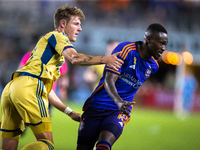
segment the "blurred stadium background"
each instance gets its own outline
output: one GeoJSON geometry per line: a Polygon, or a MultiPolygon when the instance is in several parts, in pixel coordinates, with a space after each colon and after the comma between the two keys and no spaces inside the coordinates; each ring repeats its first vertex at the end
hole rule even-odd
{"type": "MultiPolygon", "coordinates": [[[[53,14],[58,7],[65,4],[81,8],[85,14],[86,20],[82,22],[82,30],[76,42],[72,43],[79,52],[95,55],[104,55],[107,43],[111,40],[116,40],[120,42],[129,41],[143,40],[144,32],[150,23],[160,23],[167,29],[169,38],[169,43],[166,48],[168,50],[163,54],[162,58],[158,60],[160,67],[159,71],[146,82],[142,86],[135,97],[136,107],[145,108],[151,108],[163,111],[165,109],[181,119],[185,119],[186,113],[183,108],[184,104],[184,98],[189,95],[182,95],[185,93],[184,84],[191,83],[189,80],[185,81],[188,71],[192,72],[193,77],[197,80],[190,86],[194,87],[194,95],[192,98],[192,114],[199,114],[200,110],[200,42],[200,21],[199,17],[200,11],[200,0],[144,0],[77,0],[53,1],[33,0],[29,1],[23,0],[19,1],[1,0],[0,3],[0,92],[8,81],[9,83],[12,73],[16,70],[23,55],[27,52],[33,49],[39,38],[46,33],[53,30],[53,14]]],[[[94,80],[86,80],[84,76],[86,67],[82,67],[72,66],[67,60],[68,70],[66,75],[59,80],[58,85],[58,94],[63,100],[81,105],[93,90],[94,80]]]]}

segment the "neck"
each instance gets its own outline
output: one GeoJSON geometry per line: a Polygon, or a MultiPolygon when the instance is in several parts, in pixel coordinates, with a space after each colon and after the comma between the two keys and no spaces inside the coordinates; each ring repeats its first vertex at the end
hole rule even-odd
{"type": "Polygon", "coordinates": [[[64,34],[64,28],[59,27],[56,29],[55,30],[59,32],[63,32],[64,34]]]}
{"type": "Polygon", "coordinates": [[[138,49],[140,57],[144,60],[148,60],[151,56],[149,54],[147,50],[146,44],[143,42],[139,42],[138,45],[138,49]]]}

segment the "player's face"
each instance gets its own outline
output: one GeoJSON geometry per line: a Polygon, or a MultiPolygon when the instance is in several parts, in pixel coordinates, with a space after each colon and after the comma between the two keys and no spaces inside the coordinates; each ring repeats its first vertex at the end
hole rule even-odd
{"type": "Polygon", "coordinates": [[[78,16],[71,16],[71,20],[69,21],[65,27],[64,31],[67,35],[69,39],[71,42],[75,42],[77,38],[80,31],[82,31],[81,24],[81,22],[78,16]]]}
{"type": "Polygon", "coordinates": [[[166,33],[160,32],[157,34],[152,35],[151,40],[152,41],[148,43],[149,45],[149,52],[151,55],[152,56],[156,59],[159,59],[157,58],[161,57],[162,54],[165,50],[165,48],[168,42],[168,35],[166,33]]]}

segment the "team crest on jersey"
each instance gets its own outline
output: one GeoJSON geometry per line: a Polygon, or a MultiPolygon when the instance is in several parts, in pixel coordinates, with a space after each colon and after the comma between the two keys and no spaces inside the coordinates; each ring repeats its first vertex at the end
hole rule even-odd
{"type": "Polygon", "coordinates": [[[148,79],[151,75],[152,71],[151,68],[150,68],[146,70],[145,74],[145,78],[148,79]]]}
{"type": "Polygon", "coordinates": [[[130,117],[122,113],[120,113],[117,118],[121,121],[119,123],[121,126],[122,127],[127,124],[130,120],[130,117]]]}

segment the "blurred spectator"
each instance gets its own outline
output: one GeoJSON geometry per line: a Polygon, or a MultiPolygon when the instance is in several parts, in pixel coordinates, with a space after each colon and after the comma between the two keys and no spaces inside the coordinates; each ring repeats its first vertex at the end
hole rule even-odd
{"type": "Polygon", "coordinates": [[[198,83],[191,69],[190,68],[186,68],[185,81],[182,83],[184,83],[183,88],[183,99],[184,99],[183,103],[184,111],[183,109],[185,117],[187,117],[191,112],[193,108],[194,98],[194,96],[198,86],[198,83]]]}
{"type": "MultiPolygon", "coordinates": [[[[98,84],[100,80],[100,79],[102,76],[105,65],[93,65],[95,66],[90,66],[85,70],[84,74],[84,78],[86,82],[90,84],[91,89],[94,90],[94,89],[98,84]]],[[[107,56],[111,55],[112,52],[119,43],[117,40],[109,40],[107,43],[107,45],[105,51],[105,55],[107,56]]]]}

